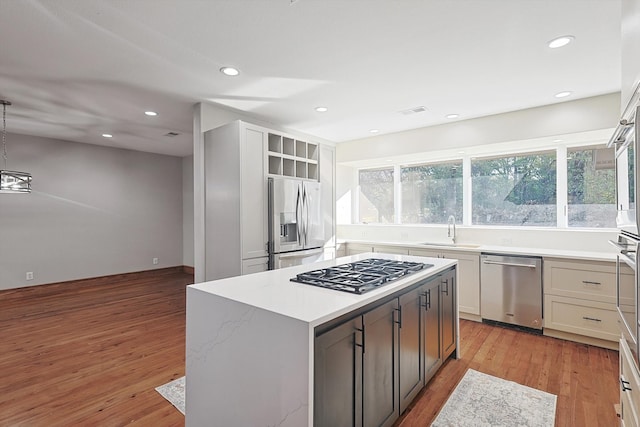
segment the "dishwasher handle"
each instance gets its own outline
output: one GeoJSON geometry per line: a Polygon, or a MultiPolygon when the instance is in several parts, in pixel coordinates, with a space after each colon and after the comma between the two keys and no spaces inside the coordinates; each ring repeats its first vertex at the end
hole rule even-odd
{"type": "Polygon", "coordinates": [[[516,263],[502,262],[487,260],[483,260],[484,265],[485,264],[500,265],[504,266],[517,267],[530,268],[534,268],[534,269],[538,266],[535,264],[526,264],[516,263]]]}

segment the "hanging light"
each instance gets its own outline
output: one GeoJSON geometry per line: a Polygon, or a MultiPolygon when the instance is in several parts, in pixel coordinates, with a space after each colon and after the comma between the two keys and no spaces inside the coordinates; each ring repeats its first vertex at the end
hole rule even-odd
{"type": "Polygon", "coordinates": [[[30,173],[5,170],[7,166],[6,133],[6,107],[12,103],[5,100],[0,100],[0,104],[3,106],[2,139],[4,165],[4,169],[0,169],[0,193],[8,193],[12,194],[27,193],[31,193],[31,185],[32,177],[30,173]]]}

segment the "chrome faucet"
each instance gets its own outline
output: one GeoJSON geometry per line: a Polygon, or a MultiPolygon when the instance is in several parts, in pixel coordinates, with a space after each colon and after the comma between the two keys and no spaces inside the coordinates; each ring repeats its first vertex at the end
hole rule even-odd
{"type": "Polygon", "coordinates": [[[456,242],[456,230],[455,217],[454,215],[450,215],[447,220],[448,224],[448,232],[447,236],[451,238],[453,243],[455,244],[456,242]],[[452,235],[451,225],[453,225],[453,233],[452,235]]]}

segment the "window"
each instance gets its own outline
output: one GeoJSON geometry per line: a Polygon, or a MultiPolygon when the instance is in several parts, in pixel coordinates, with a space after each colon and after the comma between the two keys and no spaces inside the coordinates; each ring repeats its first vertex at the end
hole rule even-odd
{"type": "Polygon", "coordinates": [[[453,215],[458,222],[462,222],[463,198],[462,161],[448,163],[401,167],[402,204],[401,215],[401,223],[420,224],[446,224],[449,216],[453,215]]]}
{"type": "Polygon", "coordinates": [[[556,195],[556,157],[554,152],[472,160],[472,224],[530,226],[557,226],[556,195]]]}
{"type": "Polygon", "coordinates": [[[570,227],[615,227],[616,210],[615,201],[615,183],[614,150],[601,147],[589,148],[582,147],[568,150],[567,157],[568,189],[568,223],[570,227]]]}
{"type": "Polygon", "coordinates": [[[392,167],[386,169],[364,170],[359,170],[359,223],[393,223],[395,218],[394,213],[394,172],[392,167]]]}

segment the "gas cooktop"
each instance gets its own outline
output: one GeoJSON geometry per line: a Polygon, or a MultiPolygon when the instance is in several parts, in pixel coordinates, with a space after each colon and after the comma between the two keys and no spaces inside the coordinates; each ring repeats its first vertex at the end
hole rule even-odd
{"type": "Polygon", "coordinates": [[[290,281],[352,293],[361,294],[377,288],[408,275],[427,268],[433,267],[433,264],[403,261],[398,261],[375,258],[370,258],[364,260],[311,271],[299,274],[290,281]]]}

